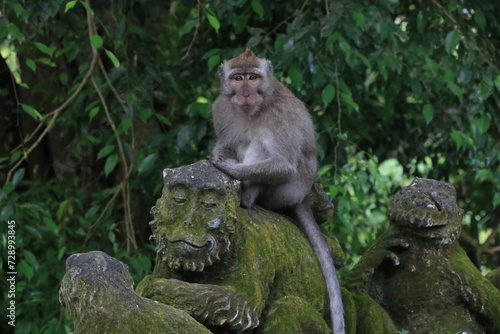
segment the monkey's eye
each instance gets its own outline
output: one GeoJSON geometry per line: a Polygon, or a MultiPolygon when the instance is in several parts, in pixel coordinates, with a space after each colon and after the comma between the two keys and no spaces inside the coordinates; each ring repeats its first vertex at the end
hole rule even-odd
{"type": "Polygon", "coordinates": [[[259,79],[259,76],[254,74],[250,75],[249,76],[249,80],[255,80],[259,79]]]}
{"type": "Polygon", "coordinates": [[[237,75],[233,77],[233,80],[237,81],[241,81],[243,80],[243,76],[239,75],[237,75]]]}

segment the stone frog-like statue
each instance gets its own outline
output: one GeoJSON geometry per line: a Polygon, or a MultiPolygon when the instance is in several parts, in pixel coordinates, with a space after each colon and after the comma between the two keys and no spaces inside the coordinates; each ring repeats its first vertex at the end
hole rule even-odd
{"type": "Polygon", "coordinates": [[[70,255],[65,263],[67,271],[61,283],[60,294],[60,302],[68,311],[73,321],[75,328],[72,334],[135,334],[139,333],[156,334],[209,334],[211,332],[185,312],[140,296],[133,289],[133,281],[127,265],[101,251],[94,251],[86,253],[70,255]]]}
{"type": "Polygon", "coordinates": [[[386,311],[399,330],[407,330],[412,334],[472,333],[477,334],[483,333],[496,334],[500,333],[500,293],[476,268],[456,241],[461,230],[462,210],[457,207],[455,190],[451,184],[428,179],[416,178],[409,186],[405,187],[390,202],[387,213],[391,226],[385,234],[378,238],[348,275],[346,287],[351,291],[364,292],[372,298],[386,311]]]}
{"type": "MultiPolygon", "coordinates": [[[[246,210],[239,207],[239,183],[213,167],[207,160],[187,166],[164,170],[164,186],[162,194],[153,208],[152,239],[156,244],[157,258],[153,273],[145,278],[137,287],[137,292],[143,296],[185,311],[215,333],[239,332],[244,330],[249,333],[327,333],[331,332],[324,318],[328,313],[328,302],[325,285],[320,268],[310,244],[301,231],[287,218],[281,215],[258,208],[246,210]]],[[[331,240],[332,251],[336,264],[345,262],[344,255],[338,243],[331,240]]]]}

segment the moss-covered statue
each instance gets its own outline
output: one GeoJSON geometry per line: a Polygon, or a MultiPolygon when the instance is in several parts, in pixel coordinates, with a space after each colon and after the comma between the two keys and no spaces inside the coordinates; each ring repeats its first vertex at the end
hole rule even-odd
{"type": "MultiPolygon", "coordinates": [[[[153,273],[145,278],[137,287],[138,294],[185,311],[216,333],[254,329],[253,332],[276,333],[329,333],[330,329],[324,319],[328,305],[324,281],[314,253],[307,240],[298,228],[288,219],[283,216],[260,209],[245,210],[239,207],[239,183],[216,169],[207,160],[183,167],[164,170],[164,190],[152,211],[154,219],[151,223],[158,256],[153,273]]],[[[336,263],[343,263],[344,256],[338,244],[333,242],[333,253],[336,263]]]]}
{"type": "Polygon", "coordinates": [[[152,334],[210,334],[208,330],[185,312],[140,296],[133,289],[133,280],[126,265],[105,253],[97,251],[87,253],[71,255],[66,262],[66,273],[62,281],[60,291],[60,301],[67,309],[74,323],[75,330],[72,334],[135,334],[139,333],[152,334]]]}
{"type": "Polygon", "coordinates": [[[449,184],[433,180],[417,178],[392,199],[387,212],[391,225],[387,233],[377,239],[349,274],[347,287],[350,291],[366,293],[386,311],[399,330],[408,330],[410,334],[500,333],[500,293],[475,267],[458,244],[457,239],[461,229],[462,210],[457,207],[455,189],[449,184]]]}

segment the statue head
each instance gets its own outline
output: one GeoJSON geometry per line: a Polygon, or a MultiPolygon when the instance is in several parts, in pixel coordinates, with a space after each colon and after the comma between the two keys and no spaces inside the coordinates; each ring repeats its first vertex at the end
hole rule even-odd
{"type": "Polygon", "coordinates": [[[417,178],[408,186],[404,187],[399,193],[392,198],[387,211],[387,215],[392,225],[418,237],[435,240],[440,244],[448,244],[456,240],[461,230],[461,224],[463,211],[457,206],[456,199],[456,191],[454,187],[447,183],[430,179],[417,178]]]}
{"type": "Polygon", "coordinates": [[[162,261],[173,270],[202,271],[206,267],[221,260],[231,247],[231,240],[236,228],[236,211],[239,206],[239,182],[229,177],[214,167],[207,159],[193,164],[173,169],[163,169],[164,186],[162,194],[151,211],[154,219],[150,224],[153,232],[152,239],[156,244],[156,249],[162,261]]]}

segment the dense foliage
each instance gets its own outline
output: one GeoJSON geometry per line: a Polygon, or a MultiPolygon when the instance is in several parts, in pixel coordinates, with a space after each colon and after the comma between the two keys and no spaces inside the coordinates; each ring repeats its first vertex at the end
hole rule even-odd
{"type": "MultiPolygon", "coordinates": [[[[153,1],[62,1],[9,0],[0,3],[0,143],[2,250],[6,249],[6,221],[15,220],[17,280],[16,291],[17,333],[53,333],[71,330],[71,324],[58,303],[58,290],[66,257],[72,253],[100,249],[128,263],[137,281],[151,268],[154,249],[148,244],[150,211],[161,189],[160,169],[191,163],[207,156],[215,143],[210,121],[210,103],[218,94],[217,64],[249,48],[274,62],[276,75],[307,104],[315,120],[320,148],[321,177],[336,206],[336,216],[323,227],[338,238],[354,262],[385,225],[385,208],[392,193],[418,175],[451,182],[457,187],[461,206],[465,211],[463,240],[476,264],[491,268],[499,265],[500,173],[500,3],[495,1],[437,0],[326,1],[322,0],[284,1],[241,0],[153,1]]],[[[2,251],[0,261],[5,268],[7,257],[6,251],[2,251]]],[[[3,320],[0,327],[3,333],[9,328],[3,320]]],[[[5,298],[1,299],[0,308],[5,309],[5,298]]]]}

